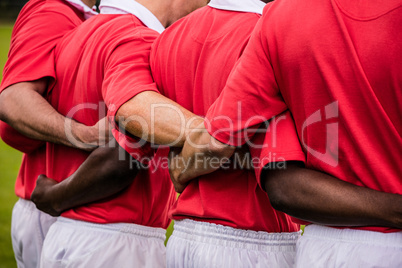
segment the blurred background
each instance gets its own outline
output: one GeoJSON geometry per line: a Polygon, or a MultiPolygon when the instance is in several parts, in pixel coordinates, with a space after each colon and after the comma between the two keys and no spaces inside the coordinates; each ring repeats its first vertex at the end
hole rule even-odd
{"type": "Polygon", "coordinates": [[[0,0],[0,22],[3,23],[13,23],[15,20],[19,12],[25,3],[29,1],[26,0],[0,0]]]}
{"type": "MultiPolygon", "coordinates": [[[[16,267],[14,256],[11,243],[11,237],[10,230],[12,209],[17,199],[14,193],[14,185],[21,161],[22,154],[6,145],[0,140],[0,267],[3,268],[16,267]]],[[[6,61],[9,48],[11,34],[13,25],[17,17],[20,10],[27,1],[19,0],[0,0],[0,81],[2,78],[2,72],[6,61]]]]}
{"type": "MultiPolygon", "coordinates": [[[[12,252],[10,229],[12,208],[17,199],[14,193],[14,184],[21,161],[22,154],[6,145],[0,140],[0,267],[5,268],[12,267],[16,267],[13,251],[12,252]]],[[[27,1],[23,0],[0,0],[0,71],[1,69],[0,78],[2,80],[2,71],[7,58],[12,28],[20,10],[27,1]]]]}

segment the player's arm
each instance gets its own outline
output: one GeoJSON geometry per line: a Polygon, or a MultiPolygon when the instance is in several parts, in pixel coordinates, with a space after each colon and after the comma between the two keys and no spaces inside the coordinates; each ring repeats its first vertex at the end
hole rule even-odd
{"type": "Polygon", "coordinates": [[[31,196],[32,201],[36,204],[37,208],[51,215],[55,216],[60,215],[63,211],[108,197],[119,192],[132,183],[139,169],[139,163],[135,160],[113,140],[107,146],[99,148],[92,152],[82,165],[77,170],[77,171],[65,180],[59,183],[43,175],[39,176],[36,187],[31,196]]]}
{"type": "Polygon", "coordinates": [[[140,93],[122,105],[116,113],[116,121],[127,131],[133,135],[156,144],[165,145],[176,147],[182,147],[189,132],[203,121],[203,118],[197,116],[173,101],[154,91],[145,91],[140,93]]]}
{"type": "Polygon", "coordinates": [[[197,126],[197,128],[192,130],[189,134],[181,152],[177,155],[172,157],[170,160],[169,169],[171,178],[177,192],[182,192],[190,180],[202,175],[210,173],[218,169],[220,167],[216,163],[218,162],[222,164],[228,160],[232,156],[235,151],[235,147],[222,143],[214,138],[207,132],[203,123],[197,126]]]}
{"type": "Polygon", "coordinates": [[[57,112],[42,96],[47,87],[47,79],[44,78],[33,82],[23,82],[12,85],[4,90],[0,95],[0,119],[22,134],[21,136],[8,135],[7,131],[11,130],[6,128],[2,130],[2,136],[8,144],[13,145],[13,139],[18,139],[19,148],[25,143],[30,147],[31,139],[46,141],[89,150],[94,149],[96,145],[103,142],[108,139],[107,135],[99,135],[99,124],[89,127],[67,118],[57,112]],[[23,135],[29,138],[24,139],[23,135]]]}
{"type": "Polygon", "coordinates": [[[276,209],[295,217],[312,223],[336,226],[384,226],[396,228],[402,228],[402,195],[385,193],[362,187],[357,186],[343,181],[321,172],[305,168],[301,162],[286,162],[285,169],[268,169],[263,172],[261,176],[261,184],[265,189],[269,197],[272,206],[276,209]]]}

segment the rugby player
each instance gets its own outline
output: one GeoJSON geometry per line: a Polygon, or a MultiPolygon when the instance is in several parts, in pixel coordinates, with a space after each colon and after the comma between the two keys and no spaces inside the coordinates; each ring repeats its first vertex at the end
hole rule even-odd
{"type": "MultiPolygon", "coordinates": [[[[153,81],[149,66],[149,55],[151,44],[164,28],[191,11],[207,3],[203,1],[136,1],[130,0],[122,1],[104,0],[100,6],[101,14],[88,21],[64,37],[55,50],[57,82],[49,91],[49,99],[58,112],[86,125],[92,125],[107,115],[114,117],[117,111],[141,109],[150,102],[173,104],[190,117],[194,116],[159,94],[153,81]],[[124,103],[130,103],[134,108],[126,106],[123,110],[124,103]]],[[[46,267],[66,266],[73,267],[114,267],[165,267],[165,229],[170,223],[166,213],[176,197],[166,169],[140,170],[138,174],[132,173],[133,182],[120,193],[98,202],[74,208],[63,213],[51,228],[44,243],[41,266],[46,267]]],[[[74,173],[88,157],[88,152],[58,144],[47,143],[47,168],[47,175],[59,182],[74,173]]],[[[138,160],[152,152],[149,145],[130,147],[137,140],[114,130],[114,135],[117,141],[138,160]]],[[[173,128],[169,119],[155,123],[161,133],[173,128]]],[[[166,138],[176,140],[179,134],[166,138]]],[[[164,144],[163,141],[156,139],[155,142],[164,144]]],[[[104,171],[103,166],[98,172],[104,171]]]]}
{"type": "Polygon", "coordinates": [[[62,36],[79,25],[86,19],[96,14],[92,8],[96,2],[91,0],[31,0],[22,9],[15,24],[12,35],[10,49],[7,62],[3,72],[3,78],[0,89],[0,135],[4,142],[24,153],[22,162],[15,186],[16,195],[20,198],[13,209],[11,230],[13,247],[18,267],[38,267],[43,240],[54,219],[36,209],[34,204],[30,200],[31,194],[35,186],[38,175],[45,172],[45,147],[43,141],[49,141],[82,148],[94,148],[93,144],[97,144],[99,137],[98,125],[91,128],[73,121],[71,123],[74,139],[69,139],[64,130],[65,118],[56,112],[49,104],[44,97],[48,84],[55,80],[53,49],[62,36]]]}
{"type": "MultiPolygon", "coordinates": [[[[174,231],[167,244],[167,267],[292,267],[294,263],[296,242],[299,236],[299,226],[291,221],[290,217],[269,207],[269,197],[258,187],[253,170],[228,167],[205,176],[201,176],[189,183],[172,208],[169,214],[175,220],[174,231]]],[[[259,0],[236,1],[224,0],[211,0],[208,6],[195,11],[166,30],[154,44],[151,55],[151,68],[154,79],[161,93],[198,115],[205,116],[208,109],[219,96],[234,65],[241,54],[255,25],[260,17],[265,3],[259,0]]],[[[300,149],[294,160],[305,157],[300,149]]]]}

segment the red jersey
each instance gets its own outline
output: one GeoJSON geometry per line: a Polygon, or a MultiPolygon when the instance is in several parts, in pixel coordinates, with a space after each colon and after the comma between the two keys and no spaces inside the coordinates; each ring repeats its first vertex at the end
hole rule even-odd
{"type": "MultiPolygon", "coordinates": [[[[142,91],[157,90],[150,71],[149,62],[149,56],[151,45],[159,34],[155,31],[148,28],[136,17],[130,14],[124,15],[109,15],[101,14],[83,24],[64,38],[55,49],[57,81],[55,87],[51,90],[49,100],[58,112],[87,125],[93,125],[108,114],[113,116],[121,105],[142,91]]],[[[166,213],[176,196],[167,173],[152,169],[140,171],[130,186],[122,192],[104,200],[76,208],[63,213],[62,216],[78,220],[99,223],[127,222],[154,227],[168,228],[169,220],[166,213]]],[[[88,156],[87,152],[57,144],[47,144],[47,175],[55,180],[60,181],[71,175],[85,160],[88,156]]],[[[114,131],[116,139],[121,142],[120,132],[114,131]]]]}
{"type": "MultiPolygon", "coordinates": [[[[151,54],[151,67],[154,78],[161,93],[198,115],[204,116],[210,106],[220,94],[231,71],[242,51],[260,15],[255,13],[221,10],[207,6],[192,13],[167,29],[154,44],[151,54]]],[[[291,221],[290,217],[281,212],[275,211],[269,204],[269,200],[266,194],[258,185],[253,171],[241,170],[238,165],[237,168],[224,168],[207,175],[192,180],[180,196],[171,211],[170,216],[177,220],[187,218],[243,229],[272,232],[293,232],[299,230],[299,226],[291,221]]]]}
{"type": "MultiPolygon", "coordinates": [[[[365,1],[364,4],[351,1],[337,0],[320,1],[309,0],[301,2],[276,1],[264,10],[264,16],[257,25],[246,49],[221,95],[207,113],[209,131],[214,137],[223,142],[237,145],[243,143],[248,136],[246,128],[262,121],[257,119],[251,120],[249,126],[246,121],[257,114],[269,118],[289,108],[294,118],[298,135],[307,156],[306,168],[316,169],[353,184],[385,192],[402,194],[402,140],[401,136],[402,128],[401,120],[402,108],[402,57],[400,29],[402,25],[402,4],[400,0],[386,1],[365,1]],[[227,123],[222,120],[213,120],[217,116],[227,115],[235,121],[231,130],[226,130],[227,123]],[[242,100],[242,118],[239,117],[233,104],[242,100]]],[[[386,232],[396,231],[388,228],[368,227],[364,229],[386,232]]]]}
{"type": "MultiPolygon", "coordinates": [[[[34,81],[48,76],[51,80],[55,80],[54,59],[53,50],[59,40],[68,32],[80,25],[84,19],[84,15],[66,1],[58,0],[31,0],[24,6],[19,15],[12,32],[11,43],[8,59],[3,72],[3,79],[0,88],[0,93],[8,87],[19,82],[34,81]]],[[[16,183],[15,189],[17,196],[26,199],[30,199],[31,194],[36,184],[36,180],[39,175],[45,173],[45,144],[40,141],[30,139],[22,135],[4,122],[0,122],[0,134],[4,142],[17,149],[24,152],[22,163],[16,183]]]]}

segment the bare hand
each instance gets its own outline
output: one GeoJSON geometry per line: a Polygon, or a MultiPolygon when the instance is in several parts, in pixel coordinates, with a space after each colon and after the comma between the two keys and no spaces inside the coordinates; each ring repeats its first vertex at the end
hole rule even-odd
{"type": "Polygon", "coordinates": [[[186,187],[187,183],[184,184],[179,181],[178,178],[180,174],[182,169],[181,167],[182,161],[182,156],[181,158],[179,151],[181,151],[177,148],[171,148],[169,155],[169,168],[170,178],[173,184],[174,188],[177,193],[182,193],[186,187]]]}
{"type": "Polygon", "coordinates": [[[93,126],[92,127],[98,135],[96,136],[97,138],[94,142],[99,146],[103,146],[107,144],[110,140],[112,137],[112,126],[109,121],[108,118],[109,117],[104,117],[104,118],[100,120],[93,126]]]}
{"type": "Polygon", "coordinates": [[[112,137],[112,127],[107,117],[105,117],[97,122],[94,126],[87,126],[77,122],[73,120],[70,120],[70,127],[68,121],[67,121],[66,129],[71,129],[73,135],[69,135],[69,140],[74,147],[87,151],[92,151],[100,146],[104,146],[109,142],[112,137]]]}
{"type": "Polygon", "coordinates": [[[52,190],[57,183],[55,180],[49,178],[44,175],[40,175],[37,180],[36,186],[31,196],[31,199],[35,204],[38,209],[52,216],[58,216],[63,212],[57,209],[57,205],[53,204],[52,199],[52,190]]]}

